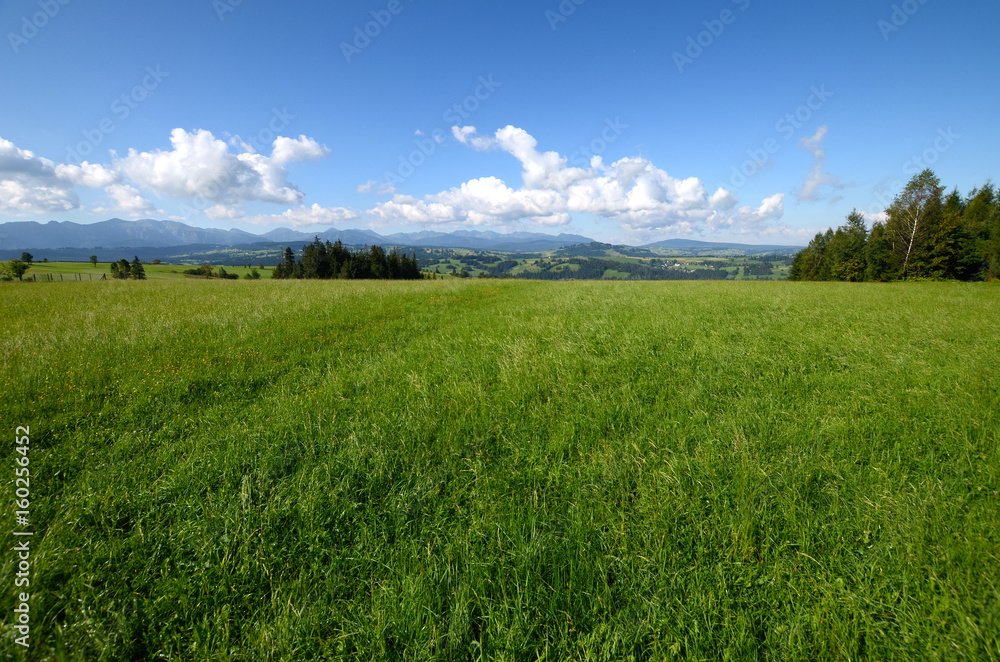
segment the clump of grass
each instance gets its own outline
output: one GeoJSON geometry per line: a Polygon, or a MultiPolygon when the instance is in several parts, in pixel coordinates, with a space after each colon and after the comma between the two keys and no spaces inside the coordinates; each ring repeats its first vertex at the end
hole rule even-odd
{"type": "MultiPolygon", "coordinates": [[[[998,423],[1000,351],[996,288],[939,284],[875,286],[775,283],[461,282],[153,282],[8,288],[0,291],[2,426],[32,426],[32,659],[409,659],[995,659],[1000,656],[998,423]]],[[[0,591],[8,626],[14,594],[0,591]]],[[[13,576],[13,554],[2,557],[6,576],[13,576]]],[[[8,635],[4,652],[20,652],[8,635]]]]}

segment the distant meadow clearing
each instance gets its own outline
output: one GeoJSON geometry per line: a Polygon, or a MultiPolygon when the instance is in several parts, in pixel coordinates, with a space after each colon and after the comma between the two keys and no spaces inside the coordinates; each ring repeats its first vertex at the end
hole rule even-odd
{"type": "Polygon", "coordinates": [[[17,552],[3,552],[1,655],[34,660],[689,660],[901,659],[1000,660],[1000,289],[990,284],[851,284],[774,282],[220,281],[0,283],[0,427],[6,429],[4,498],[13,532],[17,426],[30,426],[31,647],[15,644],[17,552]]]}

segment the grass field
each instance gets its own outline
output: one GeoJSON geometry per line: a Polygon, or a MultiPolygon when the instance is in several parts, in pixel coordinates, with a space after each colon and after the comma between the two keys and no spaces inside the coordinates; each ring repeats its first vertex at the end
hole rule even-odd
{"type": "MultiPolygon", "coordinates": [[[[112,278],[109,264],[100,262],[95,266],[88,262],[34,262],[24,277],[26,281],[34,278],[36,282],[95,282],[101,280],[102,275],[107,279],[112,278]]],[[[194,277],[185,275],[183,271],[197,267],[195,265],[156,264],[144,263],[143,267],[148,280],[165,280],[195,279],[194,277]]],[[[248,267],[225,267],[227,272],[242,277],[252,270],[248,267]]],[[[270,268],[260,269],[255,265],[262,278],[270,278],[270,268]]]]}
{"type": "Polygon", "coordinates": [[[8,434],[3,498],[13,530],[15,427],[31,427],[31,648],[14,645],[16,552],[2,552],[3,655],[42,660],[796,660],[1000,660],[1000,325],[1000,289],[990,285],[745,282],[598,282],[454,281],[413,282],[199,281],[0,283],[0,379],[4,388],[0,425],[8,434]]]}

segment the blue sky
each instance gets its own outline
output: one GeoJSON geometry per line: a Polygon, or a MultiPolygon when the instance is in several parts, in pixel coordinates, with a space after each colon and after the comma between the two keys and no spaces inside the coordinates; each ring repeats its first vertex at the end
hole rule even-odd
{"type": "Polygon", "coordinates": [[[264,231],[281,226],[305,230],[364,226],[377,231],[479,229],[581,233],[606,242],[641,243],[674,237],[796,244],[821,228],[839,224],[855,206],[875,220],[893,195],[924,165],[964,193],[999,175],[1000,125],[997,121],[1000,4],[983,2],[928,0],[811,3],[715,0],[705,2],[511,1],[502,3],[413,0],[271,3],[254,0],[180,0],[164,3],[5,0],[0,7],[0,220],[93,222],[113,217],[185,220],[192,225],[264,231]]]}

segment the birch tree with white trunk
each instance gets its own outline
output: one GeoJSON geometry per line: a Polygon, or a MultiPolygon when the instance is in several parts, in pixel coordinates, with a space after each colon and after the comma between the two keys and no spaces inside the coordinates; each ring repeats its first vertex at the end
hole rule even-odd
{"type": "Polygon", "coordinates": [[[930,169],[926,169],[913,177],[902,192],[894,200],[891,206],[886,210],[888,217],[887,228],[892,239],[893,250],[902,263],[902,278],[906,279],[907,269],[920,240],[920,234],[926,225],[928,216],[936,207],[940,207],[943,190],[940,181],[930,169]]]}

